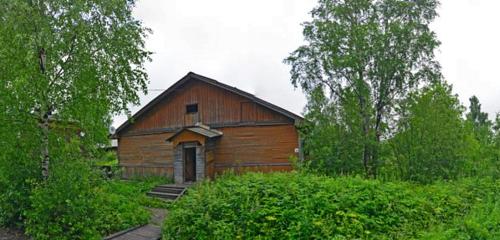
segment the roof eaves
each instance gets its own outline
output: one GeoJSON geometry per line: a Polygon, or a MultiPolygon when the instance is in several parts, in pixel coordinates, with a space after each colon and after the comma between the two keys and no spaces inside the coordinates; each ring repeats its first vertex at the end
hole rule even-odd
{"type": "Polygon", "coordinates": [[[131,121],[133,121],[143,114],[143,113],[148,111],[150,108],[154,107],[154,105],[172,92],[180,85],[181,85],[185,82],[190,79],[189,76],[194,73],[190,72],[182,78],[167,89],[152,100],[132,116],[116,129],[114,134],[112,135],[117,137],[119,135],[118,133],[130,125],[131,121]]]}

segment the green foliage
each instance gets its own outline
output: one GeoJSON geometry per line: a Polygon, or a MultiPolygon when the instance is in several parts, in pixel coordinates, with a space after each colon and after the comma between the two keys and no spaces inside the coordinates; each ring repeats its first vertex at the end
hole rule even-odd
{"type": "Polygon", "coordinates": [[[462,240],[477,239],[479,240],[500,239],[500,198],[498,193],[493,193],[492,196],[489,196],[480,203],[472,208],[470,212],[466,216],[457,218],[447,224],[441,224],[424,233],[422,239],[427,240],[462,240]]]}
{"type": "Polygon", "coordinates": [[[137,202],[129,201],[126,197],[102,191],[101,187],[103,183],[101,178],[92,171],[89,160],[80,158],[79,148],[81,143],[73,139],[69,144],[63,141],[56,148],[55,156],[65,156],[52,158],[51,175],[48,180],[37,184],[30,197],[30,208],[24,209],[26,233],[36,239],[99,239],[103,234],[141,223],[147,222],[149,215],[145,209],[141,209],[137,202]]]}
{"type": "Polygon", "coordinates": [[[150,177],[145,179],[135,180],[115,180],[107,181],[102,187],[102,191],[111,194],[120,195],[130,200],[128,201],[135,201],[142,206],[156,208],[168,208],[168,203],[164,201],[159,199],[146,196],[147,192],[157,185],[171,182],[171,180],[160,177],[150,177]]]}
{"type": "MultiPolygon", "coordinates": [[[[490,176],[496,178],[500,175],[499,146],[498,133],[494,132],[490,121],[484,118],[485,114],[480,111],[480,105],[476,97],[470,109],[474,114],[469,112],[465,121],[462,116],[465,108],[460,104],[457,96],[452,94],[452,88],[444,82],[436,82],[411,93],[404,99],[400,100],[393,114],[398,116],[392,127],[393,134],[385,138],[377,148],[377,153],[380,158],[378,176],[385,179],[414,181],[424,183],[429,183],[439,179],[455,179],[459,177],[476,176],[490,176]],[[481,120],[472,120],[475,115],[483,116],[481,120]]],[[[300,128],[304,143],[306,161],[301,164],[299,168],[307,171],[330,175],[358,175],[362,173],[363,143],[364,137],[360,124],[362,117],[356,111],[356,101],[352,94],[345,93],[345,102],[339,106],[331,103],[322,90],[318,89],[310,94],[306,112],[305,119],[300,128]]]]}
{"type": "Polygon", "coordinates": [[[321,90],[317,90],[309,96],[309,102],[306,107],[306,114],[304,120],[299,129],[304,142],[304,152],[307,157],[304,166],[300,169],[331,175],[350,175],[363,174],[364,170],[362,162],[363,150],[363,145],[359,143],[363,141],[362,131],[360,127],[360,117],[350,104],[356,104],[355,101],[346,102],[343,106],[339,107],[332,105],[321,90]]]}
{"type": "Polygon", "coordinates": [[[149,221],[150,213],[145,207],[167,208],[167,204],[163,201],[147,197],[145,193],[158,183],[164,183],[165,179],[149,179],[145,181],[126,181],[116,180],[104,181],[92,173],[88,164],[77,160],[74,160],[54,169],[52,178],[35,189],[31,199],[32,205],[30,209],[26,211],[26,233],[37,239],[100,239],[106,235],[132,227],[145,224],[149,221]]]}
{"type": "Polygon", "coordinates": [[[492,146],[492,160],[496,165],[497,166],[496,168],[498,172],[497,176],[500,176],[500,114],[499,112],[496,116],[495,123],[493,127],[494,133],[494,138],[492,146]]]}
{"type": "Polygon", "coordinates": [[[126,197],[119,195],[109,195],[99,190],[103,184],[88,167],[88,163],[99,156],[98,147],[108,142],[108,128],[113,114],[126,111],[129,103],[138,103],[138,92],[146,90],[147,76],[144,66],[151,53],[144,49],[144,39],[149,31],[132,16],[133,0],[102,1],[15,0],[3,1],[0,7],[0,98],[0,225],[25,225],[26,231],[37,239],[62,239],[95,238],[100,234],[144,221],[147,217],[147,212],[139,206],[138,201],[129,202],[126,197]],[[41,159],[49,166],[48,181],[42,182],[41,159]],[[122,220],[114,219],[108,216],[114,216],[122,220]]]}
{"type": "MultiPolygon", "coordinates": [[[[39,146],[39,141],[33,140],[40,138],[36,119],[22,111],[26,107],[23,102],[18,102],[18,98],[25,96],[26,92],[21,92],[14,94],[6,89],[7,85],[0,83],[0,226],[11,225],[17,225],[18,228],[23,220],[22,211],[30,205],[29,200],[33,185],[40,179],[40,169],[39,158],[32,157],[40,153],[39,146]]],[[[0,63],[0,68],[4,67],[0,63]]],[[[0,73],[0,81],[2,77],[0,73]]]]}
{"type": "Polygon", "coordinates": [[[469,112],[466,116],[467,121],[471,123],[477,138],[481,141],[487,141],[489,136],[491,135],[491,127],[492,123],[488,118],[488,114],[481,111],[481,105],[478,98],[476,96],[472,96],[469,100],[470,101],[469,112]]]}
{"type": "MultiPolygon", "coordinates": [[[[284,61],[291,65],[291,78],[293,84],[302,88],[311,101],[318,90],[329,93],[328,104],[337,109],[350,104],[349,111],[356,112],[362,120],[354,122],[362,132],[362,141],[357,142],[363,146],[362,161],[367,176],[376,177],[379,163],[380,141],[390,134],[387,127],[396,117],[391,114],[398,100],[405,98],[407,93],[423,83],[439,80],[441,76],[439,64],[434,60],[434,53],[439,44],[434,33],[430,30],[429,25],[437,15],[436,9],[438,5],[438,0],[416,1],[394,0],[362,0],[342,1],[320,0],[317,7],[311,11],[312,21],[304,23],[303,33],[307,44],[298,48],[284,61]],[[351,104],[354,98],[357,104],[351,104]]],[[[356,148],[354,153],[358,154],[356,148]]]]}
{"type": "MultiPolygon", "coordinates": [[[[3,131],[5,126],[0,121],[0,226],[11,226],[15,225],[19,227],[23,220],[23,216],[22,211],[28,208],[30,204],[29,198],[34,184],[40,179],[39,162],[32,159],[32,155],[33,151],[38,151],[37,145],[32,142],[27,141],[23,141],[23,138],[16,136],[11,132],[3,131]]],[[[28,127],[21,135],[30,134],[28,127]]]]}
{"type": "Polygon", "coordinates": [[[466,180],[459,182],[439,182],[432,185],[418,185],[401,182],[389,182],[385,183],[375,180],[365,180],[358,178],[331,178],[312,175],[292,173],[282,173],[266,174],[253,173],[240,176],[226,175],[214,182],[205,182],[189,190],[187,194],[172,206],[163,228],[163,239],[342,239],[411,239],[417,238],[430,227],[453,220],[465,215],[477,203],[487,196],[500,194],[500,185],[492,180],[466,180]]]}
{"type": "Polygon", "coordinates": [[[94,164],[97,166],[103,166],[114,167],[118,166],[118,159],[115,151],[108,151],[103,153],[102,154],[100,158],[96,160],[94,164]]]}
{"type": "MultiPolygon", "coordinates": [[[[132,15],[133,1],[63,1],[59,0],[29,1],[14,0],[5,2],[0,5],[0,10],[3,14],[0,21],[0,60],[0,80],[2,84],[0,104],[6,114],[7,127],[18,121],[25,122],[29,119],[40,121],[52,116],[59,122],[69,122],[77,129],[85,134],[82,143],[90,153],[97,145],[107,143],[108,129],[112,114],[127,111],[127,103],[139,103],[137,92],[146,90],[147,76],[143,64],[149,60],[150,53],[144,49],[144,40],[149,30],[143,27],[132,15]],[[40,64],[42,56],[41,52],[45,52],[45,62],[43,70],[40,64]]],[[[37,138],[24,138],[25,141],[33,141],[41,145],[41,135],[37,138]]],[[[44,131],[36,121],[34,125],[40,133],[44,131]]],[[[33,153],[33,158],[40,158],[40,151],[33,153]]],[[[8,131],[20,130],[7,128],[8,131]]]]}
{"type": "Polygon", "coordinates": [[[98,180],[92,175],[89,167],[79,159],[68,159],[53,165],[52,177],[47,181],[40,184],[34,189],[30,198],[31,202],[31,208],[25,210],[26,218],[25,225],[27,234],[32,236],[36,239],[96,239],[99,237],[98,226],[94,224],[98,216],[98,207],[96,199],[99,197],[94,191],[94,181],[98,180]]]}
{"type": "Polygon", "coordinates": [[[408,98],[401,108],[400,120],[398,124],[398,132],[389,142],[394,152],[394,161],[388,161],[385,170],[396,175],[398,179],[422,182],[431,182],[437,179],[455,179],[466,171],[469,154],[477,143],[470,132],[465,128],[462,116],[463,108],[460,104],[458,98],[451,93],[451,87],[441,84],[435,84],[420,91],[408,98]]]}
{"type": "Polygon", "coordinates": [[[53,158],[51,177],[46,181],[37,184],[30,196],[30,208],[24,209],[26,233],[36,239],[99,239],[111,233],[147,223],[151,214],[143,206],[162,206],[154,200],[148,200],[144,193],[163,180],[157,179],[148,180],[143,182],[114,180],[104,181],[91,167],[91,163],[86,159],[81,159],[77,150],[79,146],[78,142],[56,149],[63,149],[67,152],[57,152],[56,156],[64,156],[64,158],[53,158]]]}
{"type": "Polygon", "coordinates": [[[497,154],[500,148],[495,142],[495,129],[492,121],[488,120],[488,114],[481,111],[481,105],[478,98],[473,95],[470,99],[469,111],[466,116],[466,121],[467,127],[471,130],[476,141],[475,151],[471,151],[471,175],[500,176],[500,162],[498,161],[497,154]]]}

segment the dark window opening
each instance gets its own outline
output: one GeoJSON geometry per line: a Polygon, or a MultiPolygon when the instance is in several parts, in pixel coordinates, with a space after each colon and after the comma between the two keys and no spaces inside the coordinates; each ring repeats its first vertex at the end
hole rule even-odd
{"type": "Polygon", "coordinates": [[[186,105],[186,113],[197,113],[198,111],[198,104],[189,104],[191,105],[186,105]]]}

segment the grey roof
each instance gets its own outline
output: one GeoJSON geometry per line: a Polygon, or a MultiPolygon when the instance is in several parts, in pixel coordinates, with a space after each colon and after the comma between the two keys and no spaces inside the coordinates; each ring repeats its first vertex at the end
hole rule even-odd
{"type": "MultiPolygon", "coordinates": [[[[253,101],[258,104],[277,112],[291,119],[296,120],[302,120],[302,117],[284,109],[259,98],[251,94],[234,87],[225,84],[204,76],[191,72],[190,72],[174,84],[150,102],[131,117],[131,119],[136,119],[154,107],[154,105],[170,95],[172,93],[180,86],[192,79],[204,82],[221,88],[227,90],[236,94],[247,98],[253,101]]],[[[131,120],[129,119],[116,129],[115,136],[119,134],[122,130],[126,128],[131,124],[131,120]]]]}
{"type": "Polygon", "coordinates": [[[174,134],[168,138],[167,137],[166,141],[170,141],[171,140],[184,131],[190,131],[204,136],[208,138],[212,138],[222,136],[223,134],[222,132],[217,130],[208,128],[205,126],[194,126],[196,127],[192,127],[184,128],[178,131],[174,134]]]}

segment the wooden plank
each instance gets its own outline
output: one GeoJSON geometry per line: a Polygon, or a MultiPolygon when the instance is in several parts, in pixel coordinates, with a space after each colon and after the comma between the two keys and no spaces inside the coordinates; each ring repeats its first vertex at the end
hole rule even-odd
{"type": "Polygon", "coordinates": [[[155,225],[149,224],[142,226],[133,228],[120,232],[116,233],[105,238],[103,239],[106,240],[157,240],[161,238],[161,227],[155,225]]]}
{"type": "Polygon", "coordinates": [[[215,143],[215,164],[237,164],[264,163],[289,163],[290,156],[297,156],[294,149],[298,148],[298,135],[294,125],[284,125],[282,126],[265,126],[251,127],[225,128],[219,129],[225,134],[215,143]]]}

